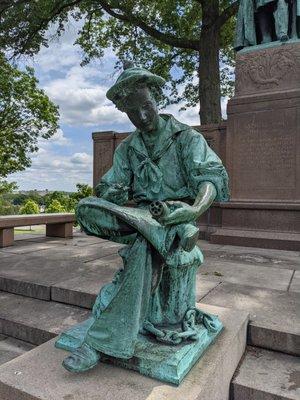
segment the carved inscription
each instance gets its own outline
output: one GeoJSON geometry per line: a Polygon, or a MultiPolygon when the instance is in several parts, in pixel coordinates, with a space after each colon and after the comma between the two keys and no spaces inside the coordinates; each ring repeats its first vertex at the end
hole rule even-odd
{"type": "Polygon", "coordinates": [[[236,160],[235,169],[237,173],[239,187],[242,191],[255,196],[255,193],[262,191],[267,191],[270,199],[273,193],[283,190],[295,188],[296,183],[295,174],[296,138],[293,123],[293,115],[282,110],[277,115],[270,112],[265,112],[243,118],[239,123],[238,134],[235,141],[234,146],[238,156],[236,160]]]}

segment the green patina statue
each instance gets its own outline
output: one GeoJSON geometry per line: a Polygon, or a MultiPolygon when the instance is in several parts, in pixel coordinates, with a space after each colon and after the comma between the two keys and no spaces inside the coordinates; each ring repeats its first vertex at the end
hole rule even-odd
{"type": "Polygon", "coordinates": [[[278,40],[284,42],[300,38],[300,0],[241,0],[238,13],[237,20],[235,47],[237,51],[245,47],[254,46],[260,44],[266,44],[278,40]]]}
{"type": "Polygon", "coordinates": [[[199,132],[180,122],[171,116],[158,113],[155,96],[165,82],[162,78],[143,69],[128,64],[113,87],[107,93],[107,97],[114,102],[118,109],[125,112],[137,129],[118,146],[115,152],[112,167],[102,178],[95,191],[97,197],[90,197],[80,201],[76,213],[79,224],[87,234],[126,244],[119,253],[123,260],[124,268],[119,271],[112,282],[101,289],[93,308],[91,318],[63,333],[55,345],[73,353],[62,362],[65,369],[74,372],[82,372],[95,367],[99,361],[110,361],[139,371],[147,375],[178,384],[184,376],[222,329],[222,324],[217,317],[203,312],[195,307],[195,283],[197,270],[203,261],[202,253],[196,244],[198,237],[197,218],[206,211],[214,200],[225,202],[228,198],[228,176],[222,163],[199,132]],[[126,207],[127,200],[133,200],[137,207],[126,207]]]}

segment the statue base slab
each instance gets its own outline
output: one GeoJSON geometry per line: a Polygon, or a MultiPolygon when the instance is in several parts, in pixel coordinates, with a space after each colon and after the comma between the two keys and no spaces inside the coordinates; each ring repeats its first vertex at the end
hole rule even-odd
{"type": "MultiPolygon", "coordinates": [[[[121,359],[101,354],[101,362],[105,362],[129,369],[132,369],[142,374],[162,381],[179,385],[180,383],[197,361],[220,334],[223,328],[221,323],[218,329],[215,333],[209,333],[205,327],[202,325],[197,325],[198,339],[186,341],[179,345],[168,345],[158,341],[149,336],[139,335],[136,343],[134,356],[129,359],[121,359]]],[[[75,326],[61,334],[55,345],[57,348],[69,351],[73,351],[82,345],[86,332],[93,322],[92,317],[82,323],[75,326]]]]}
{"type": "Polygon", "coordinates": [[[198,360],[219,335],[222,329],[221,327],[216,333],[208,335],[204,328],[200,334],[200,339],[196,341],[185,342],[183,345],[175,346],[168,346],[141,335],[138,340],[134,357],[128,360],[124,360],[108,357],[104,360],[127,369],[132,369],[142,374],[162,381],[179,385],[186,375],[198,360]]]}
{"type": "Polygon", "coordinates": [[[296,38],[292,38],[285,42],[279,41],[273,41],[268,43],[255,45],[255,46],[244,47],[244,48],[238,51],[238,54],[241,54],[250,53],[254,51],[257,51],[271,48],[282,47],[295,43],[300,43],[300,39],[296,38]]]}
{"type": "MultiPolygon", "coordinates": [[[[179,386],[161,382],[139,374],[130,370],[106,363],[100,363],[93,369],[81,374],[70,373],[61,366],[62,360],[69,354],[65,351],[54,348],[54,339],[44,344],[0,367],[0,400],[24,399],[33,400],[54,400],[58,399],[73,400],[111,400],[121,398],[125,400],[174,400],[179,399],[198,400],[223,400],[229,398],[230,381],[245,350],[248,319],[248,313],[244,311],[200,304],[200,308],[206,312],[219,315],[224,325],[224,329],[215,344],[208,349],[179,386]]],[[[157,364],[161,361],[157,359],[157,364]]]]}
{"type": "Polygon", "coordinates": [[[212,243],[257,247],[262,247],[286,250],[298,250],[300,245],[300,105],[300,40],[278,44],[274,42],[265,47],[257,46],[238,52],[236,58],[236,75],[235,96],[229,100],[227,110],[228,118],[226,136],[226,165],[230,179],[231,200],[227,203],[220,203],[210,210],[209,219],[213,224],[210,229],[212,243]]]}

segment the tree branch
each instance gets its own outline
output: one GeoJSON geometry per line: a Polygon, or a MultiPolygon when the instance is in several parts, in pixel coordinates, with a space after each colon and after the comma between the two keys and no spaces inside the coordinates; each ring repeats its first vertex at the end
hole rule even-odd
{"type": "Polygon", "coordinates": [[[119,5],[118,4],[118,9],[124,13],[121,14],[114,10],[113,7],[103,0],[99,0],[99,3],[104,10],[110,15],[115,18],[124,22],[127,22],[136,26],[137,26],[150,36],[170,46],[185,49],[199,50],[200,46],[198,40],[194,40],[186,38],[177,38],[176,36],[164,33],[152,27],[134,15],[130,13],[119,5]]]}
{"type": "Polygon", "coordinates": [[[16,2],[13,2],[9,0],[2,0],[0,6],[0,16],[10,9],[11,8],[21,5],[23,3],[28,3],[31,1],[29,0],[20,0],[16,2]]]}
{"type": "Polygon", "coordinates": [[[216,20],[215,22],[217,28],[221,28],[231,17],[237,13],[239,5],[239,0],[237,0],[225,9],[219,16],[216,20]]]}
{"type": "Polygon", "coordinates": [[[16,53],[21,53],[25,52],[27,45],[32,41],[35,36],[40,30],[45,29],[51,20],[58,15],[63,11],[68,8],[73,7],[83,1],[81,0],[73,0],[57,8],[57,9],[53,8],[52,12],[50,13],[49,18],[42,18],[40,22],[37,27],[30,32],[29,31],[28,36],[20,51],[14,52],[14,57],[18,54],[16,53]]]}

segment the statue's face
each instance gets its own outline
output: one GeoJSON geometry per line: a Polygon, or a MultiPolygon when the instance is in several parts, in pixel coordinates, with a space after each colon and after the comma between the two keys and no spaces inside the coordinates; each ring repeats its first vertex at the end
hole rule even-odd
{"type": "Polygon", "coordinates": [[[139,88],[135,91],[126,97],[126,105],[124,106],[124,110],[127,114],[131,122],[141,131],[150,133],[154,131],[158,127],[159,116],[156,103],[151,94],[149,88],[139,88]]]}

